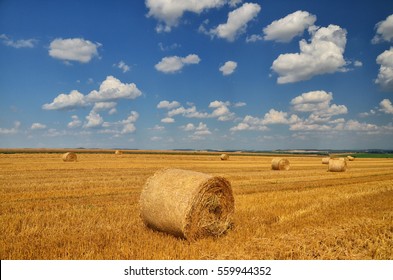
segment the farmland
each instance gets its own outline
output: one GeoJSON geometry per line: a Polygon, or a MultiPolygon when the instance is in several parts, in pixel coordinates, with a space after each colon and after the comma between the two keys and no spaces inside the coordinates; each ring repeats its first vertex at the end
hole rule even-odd
{"type": "Polygon", "coordinates": [[[4,259],[221,259],[393,259],[393,159],[377,158],[360,158],[348,163],[348,170],[344,172],[326,172],[328,166],[321,164],[321,156],[286,156],[290,163],[290,171],[272,171],[269,164],[274,156],[231,154],[228,161],[221,161],[217,153],[125,153],[121,156],[95,151],[90,153],[79,153],[77,162],[62,162],[60,152],[20,153],[0,154],[0,244],[0,259],[4,259]],[[220,238],[206,238],[191,242],[146,228],[139,217],[139,197],[146,180],[158,170],[169,167],[198,171],[224,177],[231,182],[235,198],[234,228],[220,238]]]}

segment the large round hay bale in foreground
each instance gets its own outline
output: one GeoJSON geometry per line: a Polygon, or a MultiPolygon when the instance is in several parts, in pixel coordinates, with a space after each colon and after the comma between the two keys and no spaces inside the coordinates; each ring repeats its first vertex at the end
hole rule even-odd
{"type": "Polygon", "coordinates": [[[342,172],[346,171],[347,167],[347,162],[341,158],[337,159],[334,158],[329,160],[328,171],[333,172],[342,172]]]}
{"type": "Polygon", "coordinates": [[[322,164],[328,164],[330,159],[330,157],[324,157],[326,158],[322,158],[322,164]]]}
{"type": "Polygon", "coordinates": [[[347,159],[350,161],[354,161],[355,159],[355,158],[351,156],[347,156],[347,159]]]}
{"type": "Polygon", "coordinates": [[[271,168],[274,170],[289,170],[290,166],[290,164],[288,160],[284,158],[273,158],[272,162],[271,163],[271,168]]]}
{"type": "Polygon", "coordinates": [[[221,154],[220,159],[223,160],[228,160],[229,158],[228,154],[221,154]]]}
{"type": "Polygon", "coordinates": [[[224,177],[216,177],[203,173],[193,171],[177,169],[165,169],[157,172],[147,180],[140,197],[140,215],[144,223],[150,228],[171,234],[175,236],[184,238],[188,240],[194,240],[209,236],[219,236],[226,232],[232,225],[234,210],[234,199],[230,183],[224,177]]]}
{"type": "Polygon", "coordinates": [[[115,155],[121,155],[124,153],[120,150],[116,150],[115,153],[115,155]]]}
{"type": "Polygon", "coordinates": [[[77,155],[73,152],[66,152],[68,153],[64,153],[62,156],[62,160],[65,162],[70,162],[77,161],[77,155]]]}

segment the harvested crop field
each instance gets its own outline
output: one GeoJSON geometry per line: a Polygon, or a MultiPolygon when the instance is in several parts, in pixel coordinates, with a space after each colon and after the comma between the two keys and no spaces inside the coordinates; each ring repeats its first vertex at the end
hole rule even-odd
{"type": "Polygon", "coordinates": [[[0,224],[0,259],[166,259],[388,259],[393,260],[393,159],[369,159],[359,158],[349,163],[346,172],[327,172],[327,165],[321,164],[322,157],[312,156],[286,156],[292,167],[286,171],[271,170],[271,162],[274,156],[230,154],[230,160],[222,161],[219,154],[167,154],[153,153],[149,154],[125,153],[120,157],[112,153],[80,153],[76,162],[62,162],[61,153],[18,153],[14,154],[0,154],[0,224]],[[146,228],[139,215],[139,197],[147,179],[162,168],[176,168],[196,171],[226,178],[231,183],[235,201],[234,227],[221,237],[200,239],[192,242],[146,228]]]}

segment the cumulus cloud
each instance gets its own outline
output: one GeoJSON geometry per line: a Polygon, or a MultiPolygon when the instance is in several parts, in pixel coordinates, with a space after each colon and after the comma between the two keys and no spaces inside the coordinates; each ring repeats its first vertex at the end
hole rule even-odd
{"type": "Polygon", "coordinates": [[[121,131],[121,134],[126,134],[135,132],[136,129],[135,124],[135,123],[139,117],[139,113],[135,111],[131,111],[131,112],[127,118],[121,122],[123,125],[123,127],[121,131]]]}
{"type": "Polygon", "coordinates": [[[157,108],[162,109],[167,109],[171,110],[172,109],[180,106],[180,103],[176,101],[168,102],[170,101],[164,100],[162,102],[161,100],[157,106],[157,108]]]}
{"type": "Polygon", "coordinates": [[[130,71],[130,67],[123,61],[120,61],[119,63],[112,65],[115,67],[120,68],[118,69],[122,70],[123,73],[125,73],[129,71],[130,71]]]}
{"type": "Polygon", "coordinates": [[[173,123],[176,121],[174,119],[170,117],[168,117],[161,119],[161,122],[164,123],[173,123]]]}
{"type": "Polygon", "coordinates": [[[383,100],[379,103],[380,107],[380,111],[385,113],[388,114],[393,114],[393,107],[392,103],[389,99],[385,99],[383,100]]]}
{"type": "Polygon", "coordinates": [[[237,36],[245,32],[248,22],[255,18],[257,16],[261,9],[260,5],[253,3],[244,3],[242,6],[232,11],[228,14],[228,18],[226,23],[218,25],[216,28],[210,30],[209,33],[210,35],[225,39],[231,42],[235,40],[237,36]]]}
{"type": "Polygon", "coordinates": [[[277,83],[282,84],[296,82],[310,79],[315,76],[328,73],[332,73],[343,70],[343,68],[346,64],[343,54],[345,50],[347,31],[336,25],[329,25],[328,27],[314,28],[309,28],[309,32],[311,36],[311,42],[307,43],[304,39],[299,42],[300,53],[293,53],[281,54],[273,63],[271,69],[279,75],[277,83]]]}
{"type": "Polygon", "coordinates": [[[164,57],[160,62],[155,65],[156,70],[157,70],[164,73],[172,73],[179,72],[185,65],[194,64],[198,64],[201,60],[198,55],[192,54],[189,55],[185,57],[174,56],[168,57],[164,57]]]}
{"type": "Polygon", "coordinates": [[[389,42],[393,42],[393,14],[389,16],[384,20],[376,24],[375,29],[376,27],[376,34],[373,38],[372,41],[373,45],[384,41],[389,42]]]}
{"type": "Polygon", "coordinates": [[[229,129],[233,132],[249,130],[258,131],[264,131],[269,130],[269,128],[263,124],[263,120],[259,118],[248,115],[244,117],[244,118],[239,124],[229,129]]]}
{"type": "Polygon", "coordinates": [[[19,49],[20,48],[34,48],[38,42],[38,40],[34,39],[27,39],[13,40],[10,38],[5,34],[1,34],[0,37],[1,42],[5,45],[11,47],[19,49]]]}
{"type": "Polygon", "coordinates": [[[311,91],[303,94],[292,99],[291,102],[295,111],[302,112],[311,112],[310,118],[320,121],[324,121],[328,120],[335,115],[346,114],[348,111],[346,105],[342,105],[330,104],[333,99],[333,94],[322,91],[311,91]]]}
{"type": "Polygon", "coordinates": [[[57,38],[50,43],[49,50],[49,55],[54,58],[66,61],[77,61],[82,63],[86,63],[90,61],[93,57],[98,56],[98,48],[102,46],[100,43],[92,43],[91,41],[80,38],[75,38],[65,39],[57,38]]]}
{"type": "Polygon", "coordinates": [[[21,125],[21,122],[17,121],[15,121],[14,124],[15,125],[11,128],[0,128],[0,135],[4,135],[15,134],[17,133],[21,125]]]}
{"type": "Polygon", "coordinates": [[[230,75],[234,72],[237,67],[237,63],[233,61],[226,61],[224,65],[219,68],[219,72],[220,70],[224,76],[229,75],[230,75]]]}
{"type": "Polygon", "coordinates": [[[96,103],[95,103],[92,110],[96,112],[103,111],[109,111],[110,114],[112,114],[116,112],[116,108],[115,108],[117,104],[116,102],[98,102],[96,103]]]}
{"type": "Polygon", "coordinates": [[[102,82],[98,91],[94,90],[89,93],[86,97],[87,100],[92,102],[101,101],[107,101],[121,99],[134,99],[138,97],[142,94],[141,92],[134,83],[123,83],[118,79],[112,76],[107,76],[106,79],[102,82]]]}
{"type": "MultiPolygon", "coordinates": [[[[145,3],[146,6],[149,10],[147,16],[156,18],[159,22],[156,29],[157,32],[170,32],[172,28],[177,26],[181,17],[182,17],[185,12],[191,12],[199,14],[204,11],[209,9],[216,8],[223,6],[228,0],[203,0],[181,1],[154,0],[146,0],[145,3]]],[[[234,0],[229,1],[234,3],[234,0]]]]}
{"type": "Polygon", "coordinates": [[[102,117],[96,112],[92,110],[86,118],[87,122],[84,125],[85,128],[96,128],[102,126],[103,122],[104,122],[102,117]]]}
{"type": "Polygon", "coordinates": [[[375,83],[379,85],[383,91],[393,91],[393,47],[389,48],[391,49],[385,51],[377,57],[376,62],[381,65],[380,66],[380,67],[377,79],[376,78],[375,83]]]}
{"type": "Polygon", "coordinates": [[[59,95],[55,98],[54,99],[52,103],[44,104],[41,109],[48,110],[70,110],[74,109],[78,107],[82,107],[87,105],[87,103],[85,100],[85,96],[77,90],[73,90],[70,94],[63,94],[63,93],[59,95]]]}
{"type": "Polygon", "coordinates": [[[72,120],[72,121],[67,124],[68,129],[69,128],[73,128],[80,127],[82,124],[82,122],[77,115],[73,115],[71,116],[72,120]]]}
{"type": "Polygon", "coordinates": [[[270,40],[278,42],[287,42],[291,41],[294,37],[302,35],[305,30],[314,25],[316,20],[316,16],[311,14],[306,11],[301,11],[299,10],[280,19],[274,21],[263,29],[264,35],[264,40],[270,40]]]}
{"type": "Polygon", "coordinates": [[[228,121],[234,119],[235,115],[233,112],[232,113],[228,107],[229,105],[230,107],[230,102],[216,101],[218,100],[214,101],[209,104],[209,108],[214,108],[214,109],[210,116],[214,118],[216,118],[221,121],[228,121]]]}
{"type": "Polygon", "coordinates": [[[46,127],[46,125],[39,123],[33,123],[31,127],[31,130],[36,130],[45,129],[46,127]]]}

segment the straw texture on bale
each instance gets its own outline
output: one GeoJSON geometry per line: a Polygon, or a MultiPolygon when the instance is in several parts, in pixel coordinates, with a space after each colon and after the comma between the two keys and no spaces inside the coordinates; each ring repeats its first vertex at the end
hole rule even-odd
{"type": "Polygon", "coordinates": [[[338,159],[331,159],[329,160],[328,171],[333,172],[342,172],[346,171],[347,167],[347,162],[344,160],[340,158],[338,159]]]}
{"type": "Polygon", "coordinates": [[[221,160],[228,160],[229,158],[228,154],[222,154],[220,157],[221,160]]]}
{"type": "Polygon", "coordinates": [[[324,157],[326,158],[322,158],[322,164],[328,164],[330,159],[329,157],[324,157]]]}
{"type": "Polygon", "coordinates": [[[118,150],[116,150],[115,153],[117,155],[121,155],[124,153],[122,151],[118,150]]]}
{"type": "Polygon", "coordinates": [[[290,164],[288,160],[283,158],[273,158],[272,163],[271,161],[271,166],[273,170],[289,170],[290,166],[290,164]]]}
{"type": "Polygon", "coordinates": [[[350,161],[354,161],[355,159],[355,158],[351,156],[347,156],[347,159],[350,161]]]}
{"type": "Polygon", "coordinates": [[[71,152],[66,152],[68,153],[64,153],[62,156],[62,160],[65,162],[70,162],[77,161],[77,155],[75,153],[71,152]]]}
{"type": "Polygon", "coordinates": [[[193,171],[177,169],[165,169],[157,172],[147,180],[140,197],[140,215],[145,225],[153,229],[157,230],[190,240],[194,240],[209,236],[219,236],[226,232],[232,225],[234,210],[234,199],[230,183],[225,178],[212,176],[208,174],[193,171]]]}

